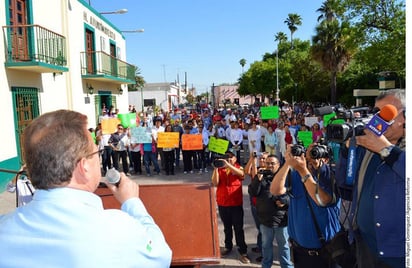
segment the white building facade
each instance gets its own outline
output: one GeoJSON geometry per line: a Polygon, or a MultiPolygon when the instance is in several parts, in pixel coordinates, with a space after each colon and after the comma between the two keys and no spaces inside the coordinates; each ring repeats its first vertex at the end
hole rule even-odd
{"type": "MultiPolygon", "coordinates": [[[[0,4],[0,19],[2,30],[0,45],[0,58],[3,63],[0,68],[0,111],[4,128],[0,135],[3,143],[0,153],[0,168],[14,170],[18,170],[23,163],[24,150],[21,145],[21,140],[24,129],[33,119],[44,113],[59,109],[70,109],[86,114],[89,120],[89,127],[96,127],[102,106],[118,108],[120,113],[127,112],[128,106],[127,84],[134,84],[135,66],[126,62],[126,41],[120,30],[83,0],[7,0],[0,4]]],[[[4,185],[13,175],[0,172],[0,192],[4,189],[4,185]]]]}
{"type": "Polygon", "coordinates": [[[134,105],[137,111],[146,111],[149,109],[153,109],[157,106],[165,111],[170,111],[178,107],[178,105],[186,102],[186,98],[187,94],[180,84],[176,83],[146,83],[142,89],[137,91],[129,92],[129,104],[134,105]]]}

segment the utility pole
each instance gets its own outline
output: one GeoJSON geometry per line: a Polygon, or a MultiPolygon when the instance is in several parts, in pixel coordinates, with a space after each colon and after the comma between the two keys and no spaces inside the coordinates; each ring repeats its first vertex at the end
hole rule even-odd
{"type": "Polygon", "coordinates": [[[278,68],[279,70],[278,63],[279,59],[278,54],[278,48],[277,46],[276,55],[276,96],[277,106],[279,106],[279,75],[278,68]]]}

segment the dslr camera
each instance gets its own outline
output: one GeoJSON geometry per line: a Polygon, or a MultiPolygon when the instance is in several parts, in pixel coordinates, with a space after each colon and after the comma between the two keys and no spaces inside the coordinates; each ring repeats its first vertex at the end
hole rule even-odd
{"type": "Polygon", "coordinates": [[[316,145],[312,147],[311,151],[309,152],[312,159],[329,158],[331,149],[326,145],[324,144],[316,144],[316,145]]]}
{"type": "Polygon", "coordinates": [[[213,166],[217,168],[220,168],[225,166],[224,160],[223,162],[222,159],[228,159],[228,156],[224,155],[217,155],[219,156],[215,156],[215,158],[213,162],[213,166]]]}
{"type": "Polygon", "coordinates": [[[293,145],[291,149],[291,154],[294,156],[301,156],[301,155],[306,153],[306,148],[301,144],[295,144],[297,145],[293,145]]]}

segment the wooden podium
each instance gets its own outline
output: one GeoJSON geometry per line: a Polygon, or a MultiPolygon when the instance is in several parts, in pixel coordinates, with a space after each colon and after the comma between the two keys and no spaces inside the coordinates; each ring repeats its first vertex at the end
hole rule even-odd
{"type": "MultiPolygon", "coordinates": [[[[201,264],[219,264],[220,254],[217,219],[214,190],[211,184],[158,184],[156,185],[139,185],[140,193],[140,197],[149,213],[153,218],[162,231],[168,244],[172,250],[172,266],[185,266],[200,267],[201,264]]],[[[113,196],[109,189],[100,186],[95,193],[101,197],[103,201],[104,208],[120,208],[120,204],[113,196]]]]}

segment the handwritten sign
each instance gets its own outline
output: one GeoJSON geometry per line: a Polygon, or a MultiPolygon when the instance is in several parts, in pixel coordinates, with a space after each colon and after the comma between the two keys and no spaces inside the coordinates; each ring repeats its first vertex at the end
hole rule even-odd
{"type": "Polygon", "coordinates": [[[179,135],[181,135],[177,132],[158,132],[158,136],[157,145],[158,148],[175,148],[179,147],[179,135]]]}
{"type": "Polygon", "coordinates": [[[299,140],[303,142],[304,147],[307,148],[312,142],[313,144],[313,135],[312,131],[298,131],[298,135],[297,136],[299,140]]]}
{"type": "Polygon", "coordinates": [[[305,119],[305,125],[309,127],[311,127],[314,125],[312,124],[318,123],[318,118],[316,117],[307,117],[303,118],[305,119]]]}
{"type": "Polygon", "coordinates": [[[151,143],[152,141],[152,139],[151,132],[147,132],[145,127],[133,127],[130,129],[131,133],[131,143],[151,143]]]}
{"type": "Polygon", "coordinates": [[[102,133],[105,134],[111,134],[116,132],[117,130],[117,126],[120,122],[118,118],[104,118],[106,119],[102,119],[101,123],[102,129],[102,133]]]}
{"type": "Polygon", "coordinates": [[[183,134],[182,137],[182,150],[201,150],[203,149],[203,145],[202,134],[183,134]]]}
{"type": "Polygon", "coordinates": [[[132,127],[136,127],[136,113],[128,113],[124,114],[119,114],[117,115],[120,121],[123,126],[123,127],[127,128],[132,127]]]}
{"type": "Polygon", "coordinates": [[[219,139],[214,137],[211,137],[209,141],[209,143],[208,147],[209,151],[215,152],[223,155],[224,154],[226,153],[229,143],[229,141],[223,139],[219,139]]]}
{"type": "Polygon", "coordinates": [[[277,106],[269,106],[267,107],[261,107],[260,109],[261,115],[261,119],[275,119],[279,118],[279,107],[277,106]]]}

